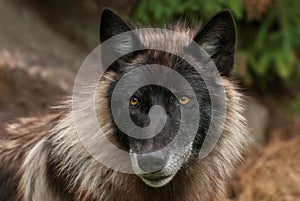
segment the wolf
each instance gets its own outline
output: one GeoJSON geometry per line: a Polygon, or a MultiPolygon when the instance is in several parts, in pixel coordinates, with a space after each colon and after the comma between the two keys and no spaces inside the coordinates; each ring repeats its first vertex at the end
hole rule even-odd
{"type": "MultiPolygon", "coordinates": [[[[229,10],[223,10],[211,18],[206,24],[195,27],[183,22],[175,23],[165,28],[185,36],[186,40],[180,41],[162,31],[154,32],[149,29],[142,33],[137,32],[131,33],[121,40],[115,40],[106,51],[106,55],[116,55],[116,60],[109,65],[99,81],[95,97],[95,110],[97,121],[102,130],[103,137],[98,138],[92,133],[95,128],[90,122],[90,118],[84,109],[77,112],[81,123],[87,126],[84,135],[88,136],[88,143],[99,142],[101,146],[92,146],[98,155],[92,155],[78,134],[74,117],[71,99],[67,99],[47,115],[35,117],[25,117],[2,123],[0,130],[0,200],[11,201],[19,200],[24,201],[127,201],[193,201],[216,200],[224,197],[226,182],[236,166],[241,160],[246,147],[248,134],[244,117],[243,96],[231,75],[234,64],[234,57],[236,46],[236,29],[233,17],[229,10]],[[147,127],[151,120],[151,108],[158,105],[165,111],[162,116],[154,112],[154,117],[164,124],[155,136],[140,138],[129,135],[118,126],[114,118],[122,118],[117,111],[115,116],[112,110],[113,94],[122,77],[128,73],[143,66],[153,69],[150,64],[160,65],[177,72],[189,83],[195,95],[190,95],[185,89],[179,92],[154,84],[145,85],[137,89],[125,102],[130,119],[139,127],[147,127]],[[216,83],[224,88],[225,114],[219,115],[225,119],[223,125],[211,121],[213,112],[219,108],[212,108],[212,98],[222,99],[220,95],[210,93],[204,78],[188,61],[176,54],[152,48],[154,44],[163,48],[167,47],[171,50],[183,51],[193,42],[203,48],[217,69],[218,75],[205,77],[212,83],[216,83]],[[199,109],[197,129],[190,142],[183,145],[169,146],[175,138],[180,129],[182,110],[188,111],[188,115],[193,113],[195,103],[199,109]],[[128,163],[132,170],[131,174],[118,171],[101,163],[96,157],[104,154],[111,160],[117,160],[118,157],[104,149],[106,142],[101,142],[104,138],[129,155],[128,163]],[[207,156],[200,159],[199,155],[211,125],[222,131],[216,144],[207,156]],[[121,55],[120,50],[132,49],[137,43],[144,48],[121,55]]],[[[100,40],[102,44],[118,35],[140,28],[129,23],[109,9],[103,9],[100,20],[100,40]]],[[[128,77],[127,84],[137,83],[148,78],[148,71],[140,71],[140,76],[128,77]]],[[[154,77],[165,82],[172,74],[164,74],[159,77],[160,71],[154,77]]],[[[193,53],[187,51],[191,60],[196,60],[193,53]]],[[[183,136],[188,136],[189,130],[182,129],[183,136]]],[[[121,89],[126,92],[128,88],[125,84],[121,89]]],[[[212,69],[203,68],[208,72],[212,69]]],[[[106,62],[102,56],[102,63],[106,62]]]]}

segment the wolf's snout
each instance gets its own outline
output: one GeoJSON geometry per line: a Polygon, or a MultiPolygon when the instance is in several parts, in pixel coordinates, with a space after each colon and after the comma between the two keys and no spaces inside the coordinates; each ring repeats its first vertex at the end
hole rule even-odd
{"type": "Polygon", "coordinates": [[[162,151],[157,151],[155,152],[138,154],[137,158],[138,164],[141,169],[146,172],[154,172],[162,170],[165,166],[167,161],[167,155],[162,151]]]}

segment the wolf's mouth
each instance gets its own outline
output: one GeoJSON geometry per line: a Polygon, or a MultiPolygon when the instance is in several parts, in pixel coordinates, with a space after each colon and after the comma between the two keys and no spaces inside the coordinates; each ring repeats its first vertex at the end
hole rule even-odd
{"type": "Polygon", "coordinates": [[[163,186],[167,184],[172,180],[175,175],[161,176],[146,176],[140,175],[140,178],[149,186],[154,188],[158,188],[163,186]]]}

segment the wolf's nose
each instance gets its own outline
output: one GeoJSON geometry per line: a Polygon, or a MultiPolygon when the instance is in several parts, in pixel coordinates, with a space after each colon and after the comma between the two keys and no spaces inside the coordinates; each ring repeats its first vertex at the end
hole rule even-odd
{"type": "Polygon", "coordinates": [[[150,172],[154,172],[162,170],[165,166],[166,165],[167,157],[165,153],[162,152],[164,151],[157,151],[155,152],[138,154],[137,158],[139,167],[144,171],[150,173],[150,172]]]}

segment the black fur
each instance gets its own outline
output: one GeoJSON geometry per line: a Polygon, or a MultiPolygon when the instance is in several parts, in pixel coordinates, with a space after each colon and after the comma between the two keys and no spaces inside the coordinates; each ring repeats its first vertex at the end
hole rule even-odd
{"type": "Polygon", "coordinates": [[[211,50],[207,50],[209,54],[218,68],[221,75],[225,75],[225,76],[229,75],[233,67],[234,63],[234,57],[236,45],[236,27],[235,22],[231,13],[229,10],[224,10],[214,16],[203,28],[199,30],[194,39],[198,44],[202,45],[206,44],[216,46],[211,50]]]}
{"type": "MultiPolygon", "coordinates": [[[[201,115],[198,133],[194,142],[193,152],[196,156],[203,142],[210,122],[211,108],[210,97],[204,81],[196,70],[185,61],[177,56],[161,51],[147,49],[143,51],[136,51],[122,57],[111,65],[109,69],[113,69],[117,74],[115,78],[116,82],[112,82],[107,93],[107,97],[110,101],[115,84],[127,72],[132,70],[133,66],[137,66],[151,64],[157,64],[167,66],[179,72],[191,85],[197,95],[196,100],[200,105],[201,115]],[[139,55],[139,62],[135,59],[139,55]],[[131,68],[125,68],[130,64],[131,68]]],[[[151,107],[156,104],[164,106],[165,110],[169,114],[169,118],[165,127],[157,136],[149,140],[140,140],[128,138],[126,134],[122,133],[113,122],[116,136],[126,149],[130,147],[143,147],[144,151],[153,151],[162,147],[167,143],[172,140],[178,131],[180,115],[180,110],[178,106],[178,102],[172,93],[162,87],[154,86],[147,86],[137,91],[135,95],[141,100],[141,104],[136,107],[130,109],[132,120],[139,126],[144,127],[149,124],[148,112],[151,107]],[[155,144],[151,150],[149,150],[149,144],[155,144]],[[170,99],[174,102],[169,102],[170,99]]],[[[228,77],[233,67],[236,38],[234,21],[231,14],[227,9],[215,15],[204,27],[202,27],[194,37],[194,40],[205,48],[207,45],[213,45],[213,49],[207,50],[217,67],[221,75],[228,77]]],[[[133,28],[125,22],[117,15],[113,12],[109,10],[104,10],[101,19],[100,26],[100,40],[104,41],[118,34],[132,30],[133,28]]],[[[134,43],[140,43],[136,36],[132,34],[129,40],[130,45],[124,45],[130,48],[134,48],[134,43]]],[[[118,48],[110,48],[113,54],[118,54],[118,48]]],[[[116,47],[122,47],[122,41],[116,41],[116,47]]],[[[138,82],[138,78],[134,78],[131,82],[138,82]]],[[[183,93],[182,95],[189,95],[183,93]]]]}
{"type": "MultiPolygon", "coordinates": [[[[149,123],[149,111],[152,106],[157,105],[163,106],[168,116],[168,119],[164,128],[160,133],[153,138],[146,140],[134,139],[125,134],[112,122],[114,126],[116,136],[120,142],[126,147],[128,152],[129,146],[139,152],[144,152],[142,151],[150,152],[158,150],[165,146],[174,139],[179,130],[181,116],[179,103],[174,94],[166,88],[155,85],[149,85],[141,88],[133,95],[141,101],[136,107],[130,106],[130,116],[135,124],[141,127],[146,127],[149,123]]],[[[139,55],[145,59],[138,63],[133,64],[137,66],[151,64],[158,64],[163,65],[163,61],[167,60],[171,61],[168,67],[172,68],[183,76],[191,85],[197,97],[192,97],[192,101],[182,109],[187,109],[192,108],[195,101],[197,101],[200,106],[200,111],[201,115],[198,133],[194,142],[194,154],[196,155],[201,147],[207,131],[210,121],[211,108],[210,97],[206,86],[201,76],[192,66],[178,56],[165,52],[154,50],[149,50],[139,55]],[[162,56],[164,60],[161,59],[162,56]]],[[[114,82],[112,82],[107,93],[107,98],[111,101],[112,93],[117,82],[124,74],[133,68],[129,68],[123,67],[122,74],[117,74],[114,82]]],[[[178,91],[177,95],[187,96],[191,96],[190,94],[186,94],[183,87],[182,91],[178,91]]],[[[139,83],[142,78],[134,77],[128,84],[132,82],[139,83]]],[[[131,60],[131,64],[135,62],[133,57],[131,60]]],[[[165,76],[163,79],[168,80],[165,76]]],[[[127,89],[125,85],[123,89],[127,89]]],[[[172,80],[172,75],[169,76],[172,80]]]]}

